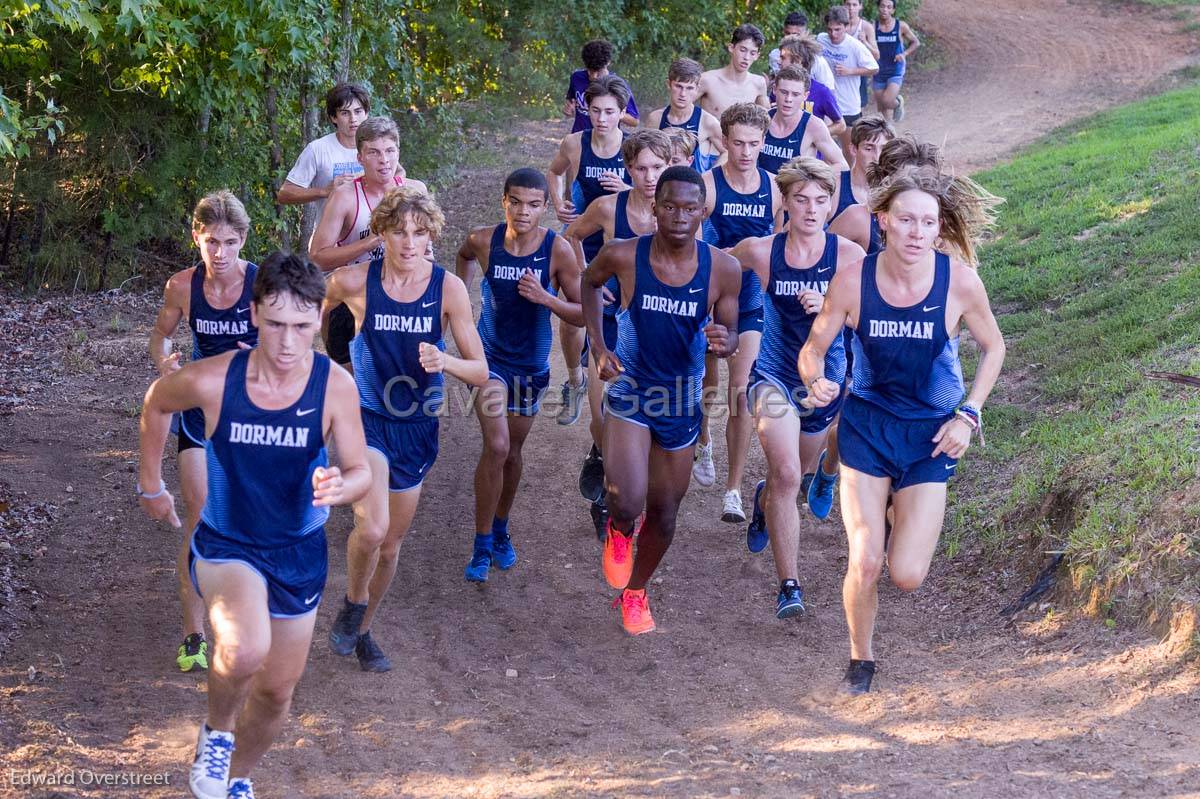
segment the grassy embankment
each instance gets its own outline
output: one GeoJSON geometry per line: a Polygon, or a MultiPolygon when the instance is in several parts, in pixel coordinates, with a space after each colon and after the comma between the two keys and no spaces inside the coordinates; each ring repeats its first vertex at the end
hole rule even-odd
{"type": "Polygon", "coordinates": [[[945,546],[951,555],[966,545],[1011,557],[1015,552],[1066,551],[1072,585],[1089,609],[1102,618],[1164,622],[1170,608],[1196,604],[1200,594],[1200,389],[1145,378],[1149,370],[1200,374],[1200,126],[1200,87],[1195,85],[1099,115],[1055,132],[1008,163],[975,177],[1006,200],[995,239],[984,248],[982,271],[1010,348],[1003,381],[986,412],[988,447],[973,452],[948,520],[945,546]]]}

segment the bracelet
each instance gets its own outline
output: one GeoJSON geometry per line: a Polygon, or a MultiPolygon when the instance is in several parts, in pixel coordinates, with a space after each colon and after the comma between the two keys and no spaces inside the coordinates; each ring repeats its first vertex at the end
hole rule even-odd
{"type": "Polygon", "coordinates": [[[973,433],[979,436],[981,446],[985,446],[986,443],[984,438],[982,417],[980,409],[976,406],[970,403],[962,403],[955,411],[955,418],[960,419],[970,426],[973,433]]]}
{"type": "Polygon", "coordinates": [[[156,492],[152,494],[144,493],[139,483],[135,483],[135,487],[137,496],[142,499],[155,499],[167,492],[167,487],[164,480],[162,480],[160,489],[156,492]]]}

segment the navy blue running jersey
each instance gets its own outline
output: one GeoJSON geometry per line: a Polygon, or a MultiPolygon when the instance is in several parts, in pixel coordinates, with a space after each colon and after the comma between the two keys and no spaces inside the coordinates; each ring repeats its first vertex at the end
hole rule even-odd
{"type": "Polygon", "coordinates": [[[202,264],[193,270],[190,286],[189,316],[188,321],[193,337],[193,360],[212,356],[237,348],[240,341],[252,347],[257,345],[258,330],[250,324],[250,307],[253,296],[253,286],[257,272],[257,265],[247,262],[242,290],[236,302],[228,308],[216,309],[209,304],[204,295],[205,269],[202,264]]]}
{"type": "MultiPolygon", "coordinates": [[[[759,167],[759,188],[748,195],[737,192],[726,181],[723,168],[712,171],[716,196],[713,211],[709,218],[716,235],[716,242],[710,242],[721,249],[731,248],[746,238],[767,236],[772,233],[774,218],[771,182],[771,174],[759,167]]],[[[744,271],[742,275],[742,285],[739,295],[739,311],[744,312],[760,309],[763,303],[761,284],[757,275],[750,271],[744,271]]]]}
{"type": "Polygon", "coordinates": [[[812,116],[808,111],[803,111],[801,117],[796,126],[790,133],[783,137],[777,137],[771,134],[769,127],[765,133],[763,146],[758,157],[758,166],[776,175],[784,165],[800,154],[801,147],[808,123],[812,116]]]}
{"type": "Polygon", "coordinates": [[[548,307],[531,302],[520,295],[517,285],[527,269],[531,271],[544,289],[551,292],[551,258],[556,234],[548,229],[538,250],[526,256],[518,257],[508,252],[505,247],[506,224],[502,223],[495,228],[491,237],[488,266],[481,283],[481,310],[478,326],[488,364],[502,364],[516,371],[529,374],[540,373],[548,369],[552,338],[551,312],[548,307]]]}
{"type": "MultiPolygon", "coordinates": [[[[583,201],[582,207],[576,209],[576,213],[582,213],[592,202],[609,192],[600,185],[600,175],[609,171],[615,172],[624,183],[628,181],[622,154],[619,148],[614,156],[607,158],[599,158],[594,152],[591,145],[592,129],[582,131],[580,139],[581,152],[576,180],[581,190],[583,201]]],[[[582,241],[585,262],[590,262],[604,243],[602,232],[596,232],[582,241]]],[[[622,132],[622,140],[626,136],[622,132]]]]}
{"type": "MultiPolygon", "coordinates": [[[[816,316],[805,311],[798,298],[802,292],[812,290],[824,296],[837,269],[839,241],[837,235],[825,233],[825,248],[820,258],[814,265],[804,268],[791,267],[786,260],[786,232],[774,236],[770,261],[770,278],[765,288],[764,327],[760,350],[755,369],[789,386],[798,380],[798,355],[807,339],[816,316]]],[[[846,361],[842,337],[838,335],[827,350],[824,377],[840,384],[845,381],[846,361]]]]}

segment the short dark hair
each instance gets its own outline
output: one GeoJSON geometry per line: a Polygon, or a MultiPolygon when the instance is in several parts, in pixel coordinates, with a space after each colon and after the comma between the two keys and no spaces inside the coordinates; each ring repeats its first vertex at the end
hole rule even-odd
{"type": "Polygon", "coordinates": [[[339,83],[327,92],[325,99],[326,115],[331,119],[335,118],[338,111],[356,99],[363,107],[364,111],[370,112],[370,100],[368,92],[362,87],[356,84],[346,83],[339,83]]]}
{"type": "Polygon", "coordinates": [[[581,52],[581,59],[586,69],[592,71],[598,71],[610,65],[613,59],[614,53],[613,45],[605,40],[598,39],[589,41],[583,45],[581,52]]]}
{"type": "Polygon", "coordinates": [[[847,8],[843,5],[837,5],[828,9],[824,17],[824,21],[826,25],[834,24],[849,25],[849,13],[847,8]]]}
{"type": "Polygon", "coordinates": [[[731,36],[731,44],[735,45],[744,40],[751,40],[755,43],[756,47],[761,48],[765,42],[765,37],[761,30],[756,26],[750,23],[746,23],[735,28],[731,36]]]}
{"type": "Polygon", "coordinates": [[[326,290],[325,280],[321,270],[305,256],[285,251],[275,251],[269,255],[259,267],[253,287],[253,302],[260,305],[270,297],[290,294],[298,301],[306,305],[320,305],[325,298],[326,290]]]}
{"type": "Polygon", "coordinates": [[[613,96],[618,102],[619,109],[624,112],[628,105],[631,95],[631,91],[625,81],[617,76],[610,74],[592,81],[584,93],[585,105],[589,107],[594,99],[608,95],[613,96]]]}
{"type": "Polygon", "coordinates": [[[794,11],[787,14],[784,21],[784,27],[795,26],[802,26],[807,27],[808,23],[808,18],[806,14],[802,12],[794,11]]]}
{"type": "Polygon", "coordinates": [[[502,194],[506,196],[511,188],[523,188],[542,191],[548,199],[549,189],[548,183],[543,172],[537,169],[529,167],[524,167],[511,172],[504,182],[502,194]]]}
{"type": "Polygon", "coordinates": [[[706,191],[704,181],[699,172],[688,166],[679,165],[669,167],[661,174],[656,185],[655,196],[656,201],[663,191],[666,184],[672,182],[686,182],[699,187],[701,200],[706,200],[706,191]]]}

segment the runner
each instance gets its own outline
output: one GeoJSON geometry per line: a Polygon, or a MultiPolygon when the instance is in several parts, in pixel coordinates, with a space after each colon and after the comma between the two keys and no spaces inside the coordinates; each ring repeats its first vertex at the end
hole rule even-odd
{"type": "Polygon", "coordinates": [[[668,72],[667,86],[670,100],[669,105],[651,112],[645,122],[646,127],[664,130],[671,128],[685,129],[696,135],[699,141],[694,168],[701,172],[707,171],[723,152],[723,144],[719,120],[711,114],[695,104],[695,99],[702,73],[702,66],[692,59],[680,58],[672,62],[668,72]]]}
{"type": "Polygon", "coordinates": [[[725,67],[704,72],[700,78],[698,92],[695,102],[719,120],[726,108],[738,103],[750,103],[769,108],[768,90],[766,78],[750,71],[760,52],[765,40],[761,30],[751,24],[743,24],[734,30],[727,48],[730,54],[729,62],[725,67]]]}
{"type": "MultiPolygon", "coordinates": [[[[757,274],[765,288],[764,329],[761,349],[750,379],[749,395],[768,468],[767,480],[757,483],[746,543],[751,552],[760,552],[770,540],[780,584],[776,608],[776,617],[785,618],[804,613],[803,595],[798,579],[800,521],[797,504],[804,474],[812,472],[841,403],[838,399],[816,412],[800,404],[806,395],[797,370],[797,357],[833,277],[850,263],[862,261],[863,248],[822,229],[830,210],[835,181],[832,167],[813,158],[799,158],[787,164],[775,178],[789,219],[786,233],[742,240],[731,252],[744,268],[757,274]]],[[[841,386],[846,378],[846,362],[841,340],[837,338],[826,353],[823,376],[841,386]]]]}
{"type": "MultiPolygon", "coordinates": [[[[833,67],[835,78],[834,93],[846,125],[851,128],[862,114],[863,101],[860,95],[860,79],[878,72],[878,64],[868,47],[848,32],[850,18],[846,6],[834,6],[828,10],[825,17],[827,32],[819,35],[816,40],[822,45],[824,56],[833,67]]],[[[842,149],[848,157],[849,138],[848,131],[841,134],[842,149]]]]}
{"type": "MultiPolygon", "coordinates": [[[[395,123],[387,117],[371,117],[361,123],[355,131],[358,159],[364,170],[364,175],[337,187],[330,195],[309,246],[310,257],[322,270],[328,272],[341,267],[381,258],[383,253],[383,239],[370,232],[371,211],[383,198],[386,193],[396,186],[409,186],[428,191],[422,182],[404,177],[399,162],[399,132],[395,123]]],[[[324,328],[326,351],[335,362],[347,368],[352,368],[349,344],[355,330],[353,317],[345,306],[336,306],[324,328]]]]}
{"type": "MultiPolygon", "coordinates": [[[[793,11],[786,15],[783,26],[783,39],[793,36],[808,34],[808,18],[805,13],[793,11]]],[[[769,51],[768,58],[769,71],[773,76],[783,65],[781,57],[781,46],[769,51]]]]}
{"type": "Polygon", "coordinates": [[[482,268],[481,307],[478,328],[487,362],[489,378],[475,398],[475,410],[481,429],[483,445],[475,475],[475,534],[472,557],[464,573],[467,581],[485,582],[492,563],[502,570],[510,569],[518,559],[508,529],[509,515],[522,473],[522,450],[549,382],[552,336],[551,313],[579,326],[583,322],[578,295],[581,268],[569,243],[539,223],[550,197],[545,175],[529,167],[509,174],[503,188],[504,223],[472,229],[458,252],[455,269],[469,290],[477,269],[482,268]]]}
{"type": "MultiPolygon", "coordinates": [[[[655,232],[654,199],[658,181],[673,156],[672,141],[665,130],[639,129],[626,138],[622,147],[622,156],[634,189],[598,198],[567,229],[564,236],[574,249],[581,269],[585,262],[580,243],[599,231],[606,242],[615,239],[629,239],[655,232]]],[[[600,380],[595,359],[590,357],[588,364],[588,396],[591,413],[590,430],[593,444],[584,462],[579,481],[581,494],[592,503],[591,514],[599,538],[603,539],[607,512],[604,496],[602,409],[604,382],[600,380]]],[[[603,312],[603,331],[606,349],[613,352],[617,345],[617,321],[619,285],[614,277],[605,288],[603,312]]],[[[673,128],[672,133],[695,137],[683,128],[673,128]]]]}
{"type": "MultiPolygon", "coordinates": [[[[867,117],[856,123],[856,131],[862,124],[860,154],[854,157],[863,159],[867,188],[866,198],[861,192],[855,197],[855,201],[869,198],[869,191],[880,184],[903,166],[930,166],[940,170],[943,163],[939,148],[935,144],[919,141],[911,134],[896,138],[893,130],[879,117],[867,117]],[[882,140],[882,147],[870,143],[882,140]]],[[[835,214],[830,224],[831,231],[855,241],[864,247],[869,254],[879,251],[882,247],[879,225],[876,217],[863,202],[849,203],[849,197],[842,192],[846,179],[843,175],[836,200],[835,214]]],[[[853,175],[851,179],[851,195],[854,190],[853,175]]]]}
{"type": "MultiPolygon", "coordinates": [[[[192,358],[197,360],[240,348],[252,348],[257,342],[258,330],[251,324],[249,309],[257,267],[239,257],[251,224],[243,205],[232,193],[222,190],[203,197],[193,210],[192,235],[203,264],[176,272],[166,283],[162,305],[149,338],[149,357],[162,377],[180,370],[181,352],[172,352],[172,338],[181,320],[186,318],[193,337],[192,358]]],[[[205,418],[200,408],[192,408],[177,417],[178,464],[181,491],[187,510],[181,545],[176,564],[176,580],[183,613],[183,640],[177,651],[176,663],[182,672],[208,669],[208,644],[204,637],[204,604],[192,584],[187,568],[192,536],[207,496],[205,433],[205,418]]]]}
{"type": "Polygon", "coordinates": [[[879,18],[874,27],[874,33],[878,49],[879,72],[871,79],[877,109],[889,120],[902,121],[904,113],[904,101],[900,91],[906,71],[907,60],[920,46],[920,40],[909,25],[895,17],[895,0],[879,0],[878,5],[879,18]]]}
{"type": "Polygon", "coordinates": [[[810,81],[808,73],[798,66],[789,65],[781,69],[776,78],[776,107],[771,113],[771,118],[758,159],[758,167],[777,174],[783,165],[800,156],[819,156],[836,168],[847,169],[847,164],[824,122],[804,109],[810,81]]]}
{"type": "Polygon", "coordinates": [[[275,196],[279,205],[303,204],[306,229],[314,229],[321,216],[327,199],[333,191],[363,173],[363,168],[357,157],[356,132],[359,125],[367,118],[370,108],[370,99],[366,89],[354,84],[342,83],[335,86],[326,94],[325,107],[328,120],[335,126],[334,132],[313,140],[306,145],[275,196]]]}
{"type": "MultiPolygon", "coordinates": [[[[569,134],[563,138],[546,175],[550,189],[550,198],[559,221],[567,226],[594,201],[605,194],[618,192],[625,188],[626,175],[620,148],[625,135],[619,126],[621,111],[629,101],[629,89],[622,79],[609,75],[591,82],[583,96],[592,124],[591,129],[569,134]],[[563,188],[577,181],[580,191],[579,198],[566,198],[563,188]]],[[[560,342],[569,378],[562,386],[562,404],[557,420],[560,425],[571,425],[578,421],[587,388],[582,360],[585,343],[584,330],[560,318],[559,326],[560,342]]],[[[585,264],[593,258],[603,244],[602,234],[596,233],[583,242],[585,264]]]]}
{"type": "Polygon", "coordinates": [[[841,397],[841,387],[824,376],[826,353],[846,325],[855,328],[853,381],[840,424],[843,477],[841,504],[848,539],[849,557],[843,592],[852,653],[843,688],[850,693],[868,692],[876,670],[872,642],[877,606],[877,586],[886,554],[890,579],[902,591],[916,590],[927,574],[944,520],[947,484],[974,433],[981,430],[981,409],[998,377],[1006,349],[975,266],[975,240],[991,221],[996,199],[967,180],[950,178],[928,168],[906,167],[872,193],[871,207],[879,216],[886,248],[837,274],[799,357],[800,374],[808,395],[805,404],[824,409],[841,397]],[[967,401],[958,354],[961,326],[966,326],[981,352],[967,401]],[[890,493],[895,513],[890,539],[885,543],[885,515],[890,493]],[[955,251],[953,255],[934,249],[939,241],[955,251]]]}
{"type": "MultiPolygon", "coordinates": [[[[711,223],[715,238],[709,242],[726,251],[746,238],[769,235],[782,222],[783,208],[779,190],[768,173],[757,165],[769,119],[765,109],[742,102],[727,109],[721,120],[727,151],[727,163],[705,174],[707,220],[711,223]]],[[[746,520],[740,490],[753,424],[748,408],[746,394],[751,367],[757,358],[763,322],[762,313],[763,300],[761,283],[753,271],[744,271],[739,298],[738,347],[728,361],[729,374],[727,391],[728,413],[726,432],[729,465],[721,519],[727,522],[743,524],[746,520]]],[[[718,356],[710,351],[707,358],[704,379],[706,405],[693,475],[701,486],[711,485],[716,481],[708,416],[719,381],[718,356]]]]}
{"type": "Polygon", "coordinates": [[[322,322],[339,302],[352,311],[357,333],[350,345],[362,411],[372,479],[368,495],[354,505],[355,525],[347,541],[347,587],[345,599],[329,634],[329,647],[337,655],[355,654],[363,671],[387,672],[392,665],[371,634],[371,622],[395,574],[400,546],[415,514],[424,481],[437,458],[439,418],[447,373],[472,386],[482,386],[488,379],[488,369],[474,324],[470,299],[462,281],[433,262],[426,254],[444,228],[445,217],[435,201],[420,188],[408,187],[390,190],[371,213],[370,234],[383,240],[384,256],[339,271],[330,278],[322,322]],[[449,328],[462,357],[445,354],[444,331],[449,328]]]}
{"type": "Polygon", "coordinates": [[[248,775],[270,746],[287,717],[295,687],[304,670],[328,567],[324,525],[331,506],[353,502],[365,493],[371,481],[353,379],[312,349],[325,287],[319,268],[297,256],[274,252],[258,270],[253,289],[249,321],[260,330],[257,348],[204,358],[156,380],[146,394],[141,420],[138,502],[149,517],[179,526],[172,496],[162,479],[161,462],[172,414],[198,407],[205,415],[208,495],[192,540],[190,578],[206,604],[214,638],[212,665],[208,675],[206,722],[202,724],[188,782],[193,796],[203,799],[254,796],[248,775]],[[342,469],[328,465],[326,443],[335,438],[342,469]]]}
{"type": "MultiPolygon", "coordinates": [[[[583,45],[581,52],[581,60],[585,68],[573,72],[570,78],[563,110],[564,116],[573,118],[572,133],[590,129],[592,125],[584,95],[591,82],[610,75],[618,77],[609,70],[614,56],[614,49],[611,43],[604,40],[591,40],[583,45]]],[[[639,112],[630,87],[626,82],[626,88],[629,95],[621,119],[621,123],[636,128],[639,120],[639,112]]]]}
{"type": "Polygon", "coordinates": [[[805,109],[825,121],[831,136],[837,140],[846,129],[846,125],[832,90],[834,82],[833,74],[823,56],[821,45],[810,36],[795,36],[785,38],[781,45],[781,59],[783,66],[799,66],[809,73],[810,79],[808,93],[805,103],[805,109]],[[827,78],[820,77],[822,72],[826,74],[827,78]]]}
{"type": "Polygon", "coordinates": [[[668,166],[688,166],[695,168],[694,163],[699,143],[697,136],[690,131],[683,128],[672,127],[665,130],[671,145],[671,158],[668,166]]]}
{"type": "Polygon", "coordinates": [[[614,380],[605,393],[604,451],[608,466],[606,475],[610,513],[602,565],[608,584],[622,591],[613,607],[620,605],[623,629],[634,636],[655,629],[645,589],[674,536],[679,503],[688,488],[693,450],[701,419],[700,387],[705,349],[727,358],[737,348],[737,297],[740,285],[737,261],[696,239],[705,208],[705,185],[698,173],[688,167],[671,167],[658,178],[655,200],[656,233],[636,239],[608,242],[583,275],[582,302],[601,380],[614,380]],[[618,279],[621,301],[618,341],[615,353],[605,346],[601,306],[604,287],[613,276],[618,279]],[[634,536],[639,536],[636,556],[632,553],[634,536]],[[638,345],[653,340],[655,347],[638,345]]]}
{"type": "MultiPolygon", "coordinates": [[[[874,26],[867,20],[862,17],[863,0],[844,0],[848,15],[847,32],[849,36],[865,45],[877,63],[880,57],[880,52],[874,36],[874,26]]],[[[860,107],[865,109],[868,104],[870,76],[864,76],[858,80],[860,107]]]]}
{"type": "Polygon", "coordinates": [[[882,148],[896,137],[894,129],[886,120],[879,116],[867,116],[859,119],[851,131],[849,153],[851,164],[850,168],[841,172],[834,196],[833,214],[829,222],[830,231],[856,242],[869,254],[878,251],[880,244],[877,221],[869,212],[868,204],[871,184],[867,176],[869,171],[877,161],[882,148]]]}

